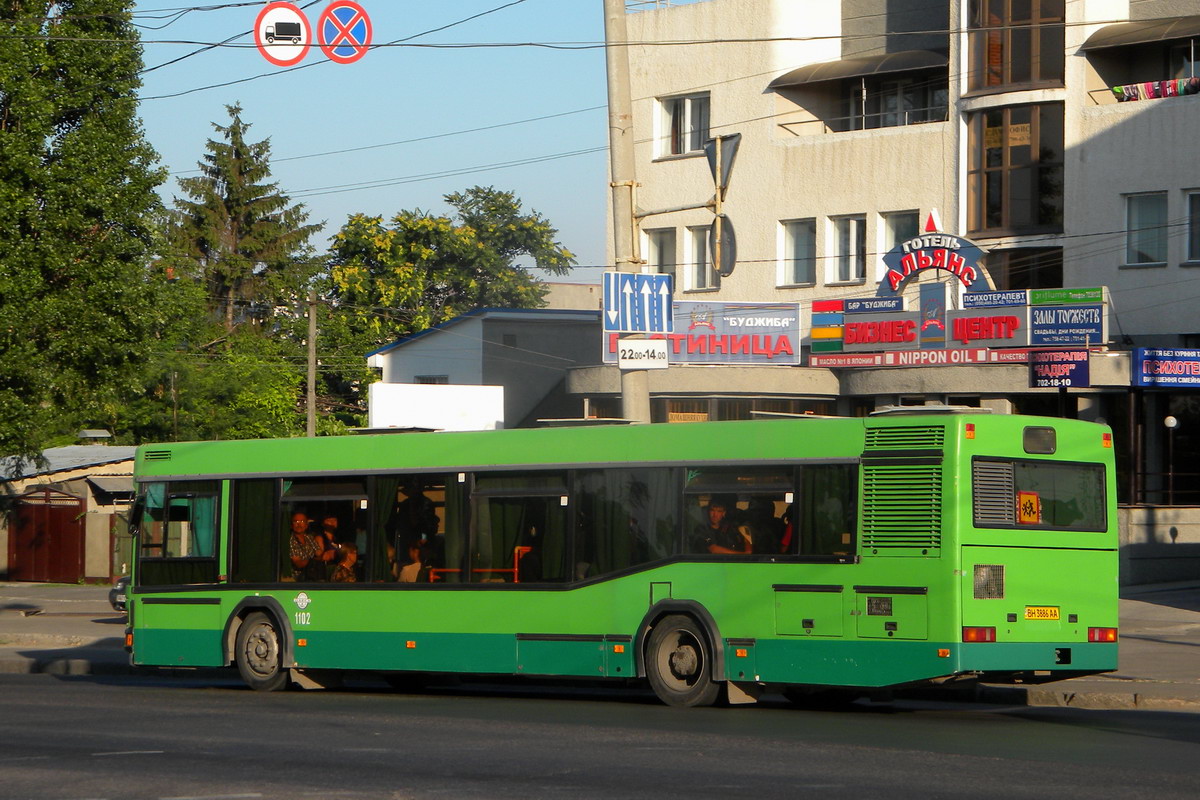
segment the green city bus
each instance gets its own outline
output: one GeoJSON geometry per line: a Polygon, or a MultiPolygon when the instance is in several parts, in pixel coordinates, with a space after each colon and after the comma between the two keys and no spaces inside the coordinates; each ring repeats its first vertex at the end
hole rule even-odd
{"type": "Polygon", "coordinates": [[[861,690],[973,680],[1040,682],[1113,670],[1117,667],[1118,566],[1112,434],[1106,426],[1074,420],[1006,415],[946,407],[891,409],[862,418],[808,417],[657,425],[556,427],[480,432],[440,432],[144,445],[137,450],[136,549],[126,640],[133,664],[190,667],[236,666],[245,683],[258,690],[324,685],[344,671],[374,672],[394,682],[449,673],[645,681],[666,704],[682,706],[751,701],[769,689],[795,698],[825,686],[861,690]]]}

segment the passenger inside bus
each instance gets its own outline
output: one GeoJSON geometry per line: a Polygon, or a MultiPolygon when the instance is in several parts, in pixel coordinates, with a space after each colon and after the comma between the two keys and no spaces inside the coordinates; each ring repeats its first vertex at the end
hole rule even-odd
{"type": "Polygon", "coordinates": [[[357,582],[356,567],[358,548],[354,543],[344,543],[337,548],[341,557],[333,572],[331,579],[334,582],[357,582]]]}
{"type": "Polygon", "coordinates": [[[749,530],[735,525],[731,512],[737,513],[736,500],[732,495],[714,495],[709,498],[705,511],[707,521],[698,525],[695,536],[703,551],[716,554],[746,554],[752,552],[751,536],[749,530]]]}
{"type": "Polygon", "coordinates": [[[429,568],[427,556],[424,552],[426,548],[418,538],[409,542],[407,550],[409,562],[398,570],[398,581],[407,583],[429,582],[429,568]]]}
{"type": "Polygon", "coordinates": [[[426,494],[419,480],[412,479],[405,482],[401,491],[405,494],[405,499],[397,503],[389,522],[393,534],[405,542],[414,539],[428,542],[438,532],[439,524],[435,503],[426,494]]]}
{"type": "Polygon", "coordinates": [[[747,510],[739,517],[738,526],[747,528],[751,540],[753,552],[757,554],[778,554],[783,552],[782,545],[784,521],[775,516],[775,501],[766,496],[755,496],[750,498],[747,510]]]}
{"type": "Polygon", "coordinates": [[[309,532],[310,521],[306,512],[298,510],[291,515],[289,553],[293,569],[293,581],[325,581],[326,550],[318,537],[309,532]]]}

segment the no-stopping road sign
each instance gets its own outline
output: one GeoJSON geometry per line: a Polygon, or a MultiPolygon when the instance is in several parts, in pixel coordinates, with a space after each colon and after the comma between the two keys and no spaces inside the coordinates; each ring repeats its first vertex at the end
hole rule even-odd
{"type": "Polygon", "coordinates": [[[323,53],[332,61],[345,64],[354,62],[361,58],[369,49],[372,37],[372,26],[366,11],[354,0],[335,0],[321,14],[317,23],[318,41],[323,53]]]}
{"type": "Polygon", "coordinates": [[[262,55],[270,62],[279,66],[291,66],[300,62],[308,53],[312,40],[312,33],[310,23],[302,11],[291,2],[270,2],[259,12],[254,28],[255,42],[262,55]]]}

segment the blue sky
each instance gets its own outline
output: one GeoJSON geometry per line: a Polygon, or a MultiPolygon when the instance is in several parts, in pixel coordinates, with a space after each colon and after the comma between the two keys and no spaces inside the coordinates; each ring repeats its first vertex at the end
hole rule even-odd
{"type": "MultiPolygon", "coordinates": [[[[172,175],[162,191],[168,201],[179,192],[175,178],[193,174],[215,122],[227,123],[226,104],[241,103],[252,141],[271,139],[273,176],[283,190],[308,207],[311,221],[327,223],[325,231],[314,243],[323,250],[327,240],[353,212],[389,217],[404,208],[448,213],[443,195],[479,184],[515,191],[527,208],[541,212],[558,228],[560,241],[575,253],[580,265],[602,265],[605,257],[606,151],[605,67],[603,49],[554,49],[539,47],[376,47],[355,64],[333,64],[314,46],[294,72],[268,63],[257,50],[250,32],[263,3],[176,15],[163,0],[137,0],[134,19],[143,37],[145,72],[140,111],[147,137],[172,175]],[[517,166],[428,179],[420,176],[580,151],[592,152],[517,166]],[[563,115],[535,122],[458,135],[445,134],[552,115],[563,115]],[[228,44],[159,68],[154,67],[239,34],[228,44]],[[261,75],[253,80],[199,91],[190,90],[261,75]],[[393,185],[360,188],[377,180],[393,185]],[[393,144],[431,136],[427,141],[393,144]]],[[[495,9],[500,10],[453,27],[412,39],[412,45],[547,43],[597,44],[603,40],[602,0],[358,0],[371,17],[375,44],[397,41],[495,9]]],[[[328,1],[296,0],[314,25],[328,1]]],[[[600,269],[577,269],[570,280],[599,280],[600,269]]]]}

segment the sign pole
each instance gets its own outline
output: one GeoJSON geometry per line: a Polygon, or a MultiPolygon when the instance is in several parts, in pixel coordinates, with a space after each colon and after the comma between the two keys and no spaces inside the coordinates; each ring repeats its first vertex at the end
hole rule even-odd
{"type": "Polygon", "coordinates": [[[714,272],[719,273],[722,268],[722,252],[723,190],[721,178],[723,174],[722,151],[722,139],[719,135],[715,141],[715,168],[714,175],[715,179],[714,228],[714,241],[712,259],[714,272]]]}
{"type": "MultiPolygon", "coordinates": [[[[604,0],[609,123],[610,177],[612,192],[614,251],[616,268],[623,272],[638,272],[634,244],[636,235],[633,200],[635,172],[632,106],[630,87],[624,0],[604,0]]],[[[647,371],[643,369],[621,370],[622,416],[639,424],[651,422],[647,371]]]]}

